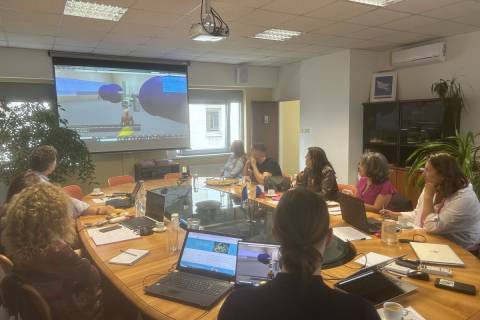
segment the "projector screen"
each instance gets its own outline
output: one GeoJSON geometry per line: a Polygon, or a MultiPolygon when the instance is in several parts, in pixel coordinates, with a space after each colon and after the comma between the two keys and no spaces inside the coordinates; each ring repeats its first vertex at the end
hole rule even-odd
{"type": "Polygon", "coordinates": [[[189,147],[189,129],[187,65],[167,65],[64,58],[53,57],[55,80],[59,117],[68,121],[68,127],[77,131],[91,152],[108,152],[162,149],[180,149],[189,147]]]}

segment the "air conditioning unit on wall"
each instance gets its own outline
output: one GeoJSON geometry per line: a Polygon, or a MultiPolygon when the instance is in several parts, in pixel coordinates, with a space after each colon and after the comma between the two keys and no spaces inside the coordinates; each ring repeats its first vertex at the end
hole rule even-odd
{"type": "Polygon", "coordinates": [[[421,64],[436,62],[441,62],[445,61],[446,57],[446,42],[435,42],[437,43],[424,44],[424,45],[396,50],[392,52],[392,65],[400,67],[421,64]]]}

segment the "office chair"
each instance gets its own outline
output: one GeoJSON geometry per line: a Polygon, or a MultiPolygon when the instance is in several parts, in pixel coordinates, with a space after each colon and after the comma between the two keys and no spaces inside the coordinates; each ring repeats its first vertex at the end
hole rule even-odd
{"type": "Polygon", "coordinates": [[[124,175],[122,176],[113,176],[108,178],[108,186],[111,187],[122,184],[131,183],[135,182],[134,178],[132,176],[128,175],[124,175]]]}
{"type": "Polygon", "coordinates": [[[67,195],[71,196],[69,197],[75,198],[79,200],[82,200],[84,196],[84,195],[79,185],[69,185],[64,187],[63,188],[63,189],[67,195]]]}

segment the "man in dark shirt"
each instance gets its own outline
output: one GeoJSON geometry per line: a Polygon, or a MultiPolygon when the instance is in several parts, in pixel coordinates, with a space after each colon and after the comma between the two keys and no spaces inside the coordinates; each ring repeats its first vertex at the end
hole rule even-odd
{"type": "Polygon", "coordinates": [[[274,159],[267,157],[266,153],[267,149],[265,145],[260,143],[255,143],[257,144],[253,144],[250,158],[247,161],[244,168],[244,176],[249,176],[249,173],[251,173],[254,181],[260,184],[264,184],[264,179],[269,176],[282,176],[282,172],[280,166],[274,159]]]}

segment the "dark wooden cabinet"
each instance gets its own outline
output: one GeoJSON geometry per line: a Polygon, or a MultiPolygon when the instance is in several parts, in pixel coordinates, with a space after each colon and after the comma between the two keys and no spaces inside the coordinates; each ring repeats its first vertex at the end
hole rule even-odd
{"type": "Polygon", "coordinates": [[[363,147],[364,151],[372,151],[379,152],[385,155],[390,163],[398,167],[403,167],[407,165],[406,160],[420,145],[426,142],[444,139],[444,138],[455,134],[455,124],[459,129],[459,119],[455,122],[451,120],[452,109],[451,111],[438,99],[426,99],[422,100],[409,100],[389,102],[364,103],[364,114],[363,147]]]}
{"type": "MultiPolygon", "coordinates": [[[[459,128],[459,118],[453,120],[451,115],[456,114],[456,110],[452,110],[447,107],[438,99],[424,99],[420,100],[410,100],[387,102],[364,103],[363,144],[363,150],[383,153],[391,165],[390,178],[399,193],[410,199],[415,207],[421,191],[415,184],[413,180],[408,182],[407,158],[422,144],[431,141],[438,141],[455,134],[455,127],[459,128]]],[[[416,180],[422,174],[418,173],[416,180]]]]}

